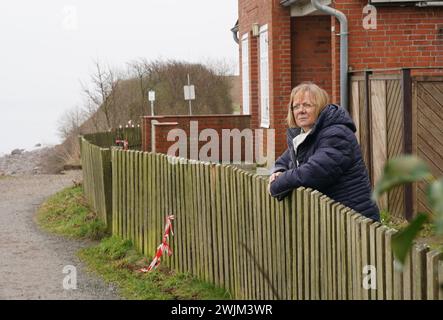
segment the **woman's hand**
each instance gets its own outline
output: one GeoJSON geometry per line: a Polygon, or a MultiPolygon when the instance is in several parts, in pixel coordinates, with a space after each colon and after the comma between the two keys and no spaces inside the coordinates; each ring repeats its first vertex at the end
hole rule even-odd
{"type": "Polygon", "coordinates": [[[281,172],[276,172],[271,175],[269,179],[268,186],[268,193],[271,195],[270,189],[271,183],[275,181],[283,172],[279,171],[281,172]]]}

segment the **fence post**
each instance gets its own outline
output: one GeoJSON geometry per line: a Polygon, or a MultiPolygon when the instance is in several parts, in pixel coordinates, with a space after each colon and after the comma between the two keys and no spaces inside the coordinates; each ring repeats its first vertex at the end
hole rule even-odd
{"type": "MultiPolygon", "coordinates": [[[[402,69],[401,79],[402,95],[403,106],[404,142],[404,154],[412,154],[413,150],[412,145],[412,112],[413,114],[412,105],[412,88],[411,69],[402,69]]],[[[405,194],[404,200],[405,210],[405,218],[409,221],[413,218],[413,187],[412,183],[409,183],[404,186],[405,194]]]]}
{"type": "Polygon", "coordinates": [[[370,96],[371,98],[371,93],[370,76],[372,73],[372,71],[366,70],[364,73],[365,95],[365,103],[364,105],[365,109],[366,117],[369,122],[367,126],[368,129],[367,134],[367,141],[363,141],[360,143],[365,144],[365,142],[367,146],[366,151],[367,149],[368,164],[367,164],[370,181],[374,184],[375,183],[373,179],[372,160],[372,120],[371,101],[370,96]]]}

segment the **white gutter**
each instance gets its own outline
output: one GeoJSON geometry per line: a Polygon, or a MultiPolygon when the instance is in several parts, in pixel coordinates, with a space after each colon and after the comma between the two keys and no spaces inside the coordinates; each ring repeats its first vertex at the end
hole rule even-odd
{"type": "Polygon", "coordinates": [[[328,6],[323,5],[316,0],[311,0],[312,5],[316,8],[330,15],[335,16],[339,20],[340,24],[340,102],[341,106],[348,110],[348,24],[346,16],[341,12],[335,9],[328,6]]]}

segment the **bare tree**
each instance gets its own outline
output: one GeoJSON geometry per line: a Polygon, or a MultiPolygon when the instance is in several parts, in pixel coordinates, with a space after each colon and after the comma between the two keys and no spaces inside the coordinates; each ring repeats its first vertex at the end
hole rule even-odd
{"type": "Polygon", "coordinates": [[[58,120],[58,124],[57,129],[59,137],[64,140],[68,138],[68,137],[72,135],[76,135],[80,134],[80,128],[86,119],[86,113],[79,106],[75,106],[64,113],[58,120]]]}
{"type": "Polygon", "coordinates": [[[105,120],[104,127],[98,128],[96,129],[107,130],[112,129],[112,114],[115,109],[115,95],[116,89],[120,80],[116,75],[116,72],[108,66],[103,66],[97,59],[94,63],[95,71],[90,78],[92,84],[92,88],[82,83],[82,89],[87,99],[86,109],[88,112],[88,116],[92,117],[97,113],[102,113],[105,120]]]}
{"type": "Polygon", "coordinates": [[[130,75],[136,78],[138,82],[138,87],[140,91],[140,114],[143,115],[144,113],[144,107],[146,104],[146,93],[148,88],[146,78],[149,74],[150,69],[149,62],[144,58],[132,61],[128,64],[129,70],[130,75]]]}

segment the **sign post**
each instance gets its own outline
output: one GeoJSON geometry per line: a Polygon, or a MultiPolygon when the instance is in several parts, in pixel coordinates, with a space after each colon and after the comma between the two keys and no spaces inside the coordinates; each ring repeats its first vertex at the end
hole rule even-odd
{"type": "Polygon", "coordinates": [[[154,116],[154,107],[155,95],[155,91],[153,90],[149,90],[148,93],[148,99],[151,103],[151,116],[154,116]]]}
{"type": "Polygon", "coordinates": [[[195,89],[194,85],[190,85],[190,78],[188,73],[187,77],[188,81],[188,85],[185,85],[184,88],[184,94],[185,100],[188,100],[189,104],[189,115],[192,115],[192,100],[195,100],[195,89]]]}

